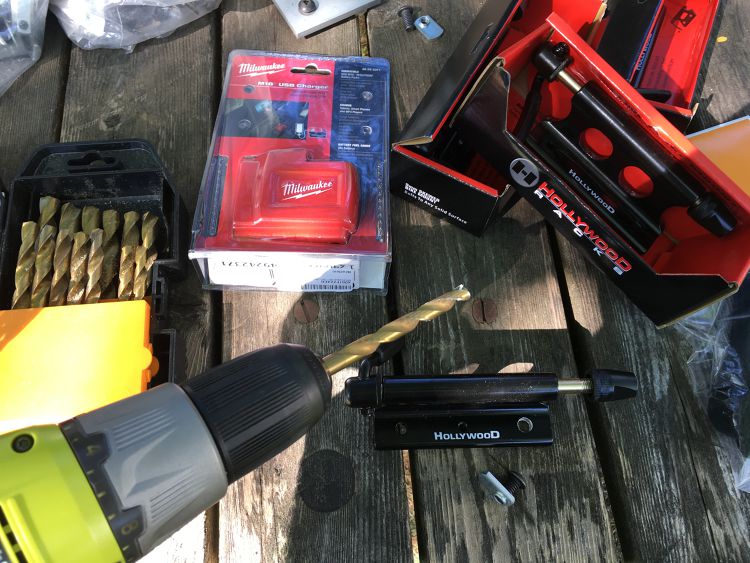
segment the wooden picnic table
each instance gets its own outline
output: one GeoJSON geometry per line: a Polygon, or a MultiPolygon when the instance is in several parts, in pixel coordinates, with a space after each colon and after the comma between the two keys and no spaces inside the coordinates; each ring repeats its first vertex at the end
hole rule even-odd
{"type": "MultiPolygon", "coordinates": [[[[417,331],[390,369],[395,373],[448,373],[477,367],[490,372],[518,363],[572,377],[595,366],[636,371],[642,387],[637,400],[592,406],[579,399],[559,401],[552,407],[557,439],[553,447],[395,452],[374,452],[369,446],[368,425],[359,413],[344,407],[340,391],[352,368],[335,377],[333,403],[321,423],[293,446],[229,488],[227,496],[146,558],[150,561],[405,561],[418,557],[425,561],[558,560],[731,561],[750,560],[750,496],[735,491],[724,438],[714,431],[685,366],[689,351],[673,329],[658,330],[524,202],[478,239],[395,197],[392,202],[393,260],[388,296],[203,291],[193,275],[170,294],[173,321],[185,343],[189,378],[213,364],[279,341],[303,343],[320,353],[328,352],[461,283],[471,288],[476,299],[417,331]],[[500,474],[514,468],[529,482],[517,505],[507,509],[484,499],[476,477],[486,468],[500,474]],[[293,314],[312,300],[319,306],[319,314],[293,314]]],[[[435,17],[447,31],[439,41],[427,42],[417,33],[404,32],[393,0],[305,40],[296,40],[271,2],[263,0],[225,0],[220,9],[166,38],[139,45],[133,53],[72,48],[52,15],[48,19],[43,58],[0,99],[0,177],[7,186],[24,158],[38,143],[141,137],[155,143],[190,211],[194,209],[218,104],[227,57],[233,48],[386,57],[392,62],[392,135],[405,123],[481,5],[481,0],[413,2],[418,9],[435,17]]],[[[713,125],[747,113],[750,6],[745,0],[725,0],[720,35],[728,39],[713,46],[694,129],[713,125]]]]}

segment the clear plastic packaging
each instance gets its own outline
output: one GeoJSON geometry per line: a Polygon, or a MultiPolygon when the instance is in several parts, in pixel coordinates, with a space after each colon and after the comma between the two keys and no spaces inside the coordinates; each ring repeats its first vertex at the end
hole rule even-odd
{"type": "Polygon", "coordinates": [[[727,452],[733,466],[736,488],[750,493],[750,398],[748,394],[750,379],[750,284],[746,282],[734,296],[704,309],[676,324],[692,351],[688,365],[696,392],[705,402],[709,417],[715,428],[729,438],[731,450],[727,452]]]}
{"type": "Polygon", "coordinates": [[[63,29],[71,41],[81,48],[86,49],[106,48],[132,51],[135,45],[146,40],[168,35],[178,28],[191,22],[216,9],[222,0],[50,0],[50,8],[57,17],[63,29]]]}
{"type": "Polygon", "coordinates": [[[388,190],[389,63],[383,59],[280,54],[251,51],[234,51],[230,56],[220,108],[194,220],[191,254],[207,288],[241,287],[272,290],[345,292],[363,288],[385,291],[390,258],[388,190]]]}
{"type": "Polygon", "coordinates": [[[5,93],[14,81],[27,70],[41,57],[48,4],[48,0],[0,0],[0,96],[5,93]]]}

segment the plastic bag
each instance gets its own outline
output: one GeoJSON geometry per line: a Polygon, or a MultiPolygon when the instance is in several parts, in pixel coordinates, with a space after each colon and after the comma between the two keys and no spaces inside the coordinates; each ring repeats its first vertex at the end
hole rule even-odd
{"type": "Polygon", "coordinates": [[[153,38],[166,36],[181,26],[185,25],[214,10],[220,5],[221,0],[51,0],[50,7],[70,40],[82,49],[103,48],[133,50],[136,44],[153,38]]]}
{"type": "Polygon", "coordinates": [[[10,86],[21,74],[27,70],[41,57],[48,4],[48,0],[0,0],[0,95],[4,94],[10,86]]]}
{"type": "Polygon", "coordinates": [[[730,437],[734,446],[729,453],[734,470],[736,488],[750,493],[750,398],[748,385],[750,381],[750,282],[745,282],[735,296],[711,306],[680,322],[676,326],[693,350],[687,363],[697,395],[705,400],[709,418],[716,429],[730,437]]]}

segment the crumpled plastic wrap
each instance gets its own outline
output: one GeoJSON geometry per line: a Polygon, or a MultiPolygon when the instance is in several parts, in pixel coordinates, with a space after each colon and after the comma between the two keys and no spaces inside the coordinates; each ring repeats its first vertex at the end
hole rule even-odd
{"type": "Polygon", "coordinates": [[[733,297],[711,306],[679,322],[676,326],[692,349],[692,353],[688,361],[688,366],[696,392],[705,402],[709,417],[715,428],[732,439],[733,451],[728,452],[733,468],[736,487],[740,490],[750,493],[750,397],[748,393],[750,381],[750,282],[746,281],[733,297]]]}
{"type": "Polygon", "coordinates": [[[63,29],[71,41],[81,48],[86,49],[106,48],[132,51],[136,44],[154,38],[167,36],[178,28],[191,22],[216,9],[221,4],[220,0],[50,0],[50,8],[57,17],[63,29]]]}
{"type": "Polygon", "coordinates": [[[0,96],[5,93],[14,81],[28,69],[41,57],[48,6],[48,0],[0,0],[0,96]]]}

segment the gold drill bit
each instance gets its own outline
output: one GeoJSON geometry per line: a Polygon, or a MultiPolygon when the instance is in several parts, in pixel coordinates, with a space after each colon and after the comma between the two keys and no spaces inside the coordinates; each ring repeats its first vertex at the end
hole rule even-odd
{"type": "Polygon", "coordinates": [[[81,210],[70,203],[64,203],[61,208],[58,234],[56,239],[53,262],[53,271],[49,296],[49,306],[60,306],[65,304],[70,278],[69,266],[74,233],[81,229],[81,210]]]}
{"type": "Polygon", "coordinates": [[[15,273],[15,291],[12,300],[12,309],[27,308],[30,306],[30,288],[33,277],[35,254],[35,246],[38,233],[38,227],[36,222],[30,221],[23,223],[21,229],[21,240],[15,273]]]}
{"type": "MultiPolygon", "coordinates": [[[[53,266],[54,266],[49,296],[49,306],[59,306],[64,305],[68,290],[70,275],[69,271],[71,252],[73,245],[73,232],[66,230],[60,230],[57,236],[54,253],[53,266]]],[[[61,227],[63,223],[61,217],[61,227]]]]}
{"type": "Polygon", "coordinates": [[[140,240],[140,232],[138,225],[140,219],[140,215],[134,211],[124,213],[121,253],[120,251],[119,280],[117,298],[121,300],[127,300],[132,299],[135,270],[135,252],[140,240]]]}
{"type": "Polygon", "coordinates": [[[120,255],[119,278],[119,283],[118,287],[117,298],[121,300],[130,300],[133,294],[133,290],[135,263],[135,246],[122,246],[120,255]]]}
{"type": "Polygon", "coordinates": [[[39,234],[40,236],[43,229],[46,225],[51,225],[56,226],[54,220],[60,208],[61,201],[51,196],[40,197],[39,206],[40,213],[38,222],[39,230],[39,234]]]}
{"type": "Polygon", "coordinates": [[[69,232],[72,240],[73,234],[81,229],[81,220],[82,210],[69,203],[62,204],[59,226],[59,233],[65,231],[69,232]]]}
{"type": "Polygon", "coordinates": [[[151,271],[153,264],[156,259],[157,255],[155,251],[150,251],[143,245],[135,248],[135,263],[133,287],[133,299],[138,300],[144,298],[147,290],[150,286],[151,271]]]}
{"type": "Polygon", "coordinates": [[[155,247],[156,227],[158,219],[156,215],[150,212],[145,212],[142,217],[141,236],[142,244],[149,252],[155,247]]]}
{"type": "Polygon", "coordinates": [[[101,211],[99,208],[92,206],[87,206],[83,208],[82,215],[82,231],[90,236],[93,230],[101,228],[101,211]]]}
{"type": "Polygon", "coordinates": [[[53,258],[57,228],[51,224],[47,224],[40,230],[37,242],[36,256],[34,266],[34,276],[31,291],[31,307],[35,308],[47,306],[50,289],[52,274],[53,258]]]}
{"type": "Polygon", "coordinates": [[[121,218],[118,211],[112,209],[103,211],[102,221],[104,233],[103,244],[103,250],[104,256],[102,266],[102,273],[100,281],[101,290],[103,295],[112,284],[118,266],[120,246],[117,237],[121,222],[121,218]]]}
{"type": "Polygon", "coordinates": [[[73,237],[73,242],[70,259],[70,280],[68,288],[67,304],[80,304],[83,300],[85,292],[85,282],[86,268],[88,257],[88,236],[83,232],[76,232],[73,237]]]}
{"type": "Polygon", "coordinates": [[[140,215],[134,211],[124,213],[124,220],[122,236],[122,247],[129,246],[138,246],[140,242],[140,234],[138,226],[140,215]]]}
{"type": "Polygon", "coordinates": [[[363,337],[349,344],[343,348],[323,358],[323,365],[327,373],[331,375],[374,353],[380,345],[395,341],[412,331],[423,321],[430,321],[452,309],[456,302],[468,300],[471,296],[470,292],[462,286],[458,288],[424,304],[417,309],[383,326],[374,333],[363,337]]]}
{"type": "Polygon", "coordinates": [[[103,256],[103,247],[102,247],[104,232],[100,227],[91,231],[89,235],[89,251],[87,265],[87,279],[84,299],[85,303],[96,303],[100,300],[101,292],[100,281],[102,268],[103,256]]]}

